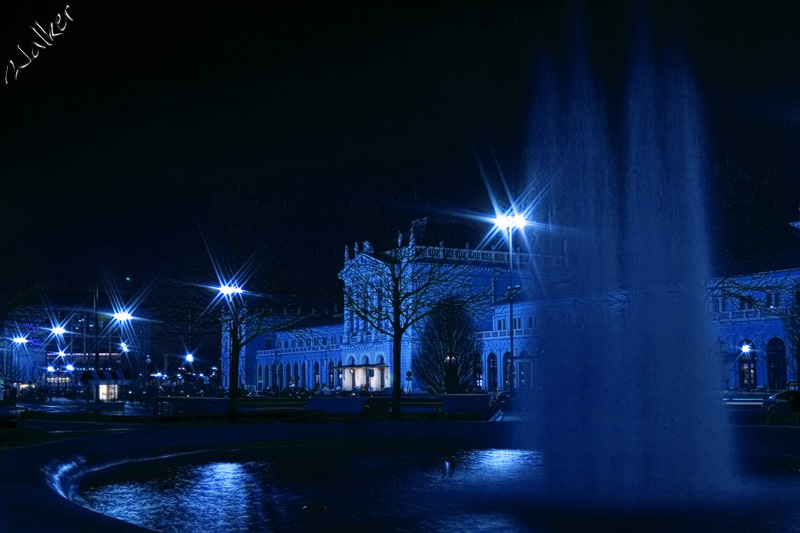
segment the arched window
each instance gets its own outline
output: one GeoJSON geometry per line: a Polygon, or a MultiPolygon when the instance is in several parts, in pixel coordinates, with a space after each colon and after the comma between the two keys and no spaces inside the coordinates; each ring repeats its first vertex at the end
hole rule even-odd
{"type": "Polygon", "coordinates": [[[744,339],[739,344],[738,354],[739,384],[739,389],[752,390],[757,387],[756,349],[755,344],[749,339],[744,339]]]}
{"type": "Polygon", "coordinates": [[[476,387],[479,389],[483,389],[484,380],[483,377],[483,368],[482,359],[479,353],[475,358],[474,382],[476,387]]]}
{"type": "Polygon", "coordinates": [[[496,391],[498,386],[497,356],[493,353],[490,353],[488,357],[488,387],[490,391],[496,391]]]}
{"type": "Polygon", "coordinates": [[[263,390],[264,386],[264,368],[262,364],[258,364],[257,367],[257,388],[259,391],[263,390]]]}
{"type": "Polygon", "coordinates": [[[315,361],[313,366],[314,372],[314,382],[313,380],[314,387],[316,387],[320,385],[320,366],[319,362],[315,361]]]}
{"type": "Polygon", "coordinates": [[[787,381],[786,370],[787,363],[786,360],[786,348],[785,344],[780,338],[774,337],[767,344],[766,350],[767,356],[768,386],[770,390],[785,390],[787,381]]]}

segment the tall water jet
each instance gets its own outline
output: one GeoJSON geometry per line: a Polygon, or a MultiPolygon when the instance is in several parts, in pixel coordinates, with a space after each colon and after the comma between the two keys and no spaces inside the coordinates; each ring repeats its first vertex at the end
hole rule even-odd
{"type": "Polygon", "coordinates": [[[567,504],[637,507],[644,504],[682,504],[707,496],[724,487],[729,478],[730,458],[725,415],[716,399],[718,369],[712,353],[713,338],[704,291],[710,272],[703,196],[703,116],[696,90],[680,53],[667,53],[656,63],[644,32],[634,37],[625,90],[614,108],[596,83],[579,28],[572,43],[565,82],[544,68],[535,95],[530,142],[538,178],[552,181],[551,190],[538,215],[554,222],[553,232],[541,240],[562,241],[568,257],[569,274],[559,283],[543,289],[547,303],[539,306],[543,315],[535,377],[532,437],[543,452],[549,492],[567,504]],[[622,109],[616,121],[610,110],[622,109]]]}

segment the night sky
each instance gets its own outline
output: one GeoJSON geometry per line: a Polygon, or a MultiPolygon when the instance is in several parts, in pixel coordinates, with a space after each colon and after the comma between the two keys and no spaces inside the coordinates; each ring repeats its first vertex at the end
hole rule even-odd
{"type": "MultiPolygon", "coordinates": [[[[1,118],[0,175],[3,184],[2,241],[6,253],[37,253],[54,269],[83,268],[96,273],[90,249],[138,273],[157,265],[174,235],[186,230],[202,214],[203,198],[237,184],[264,203],[273,214],[275,231],[288,236],[298,250],[314,250],[323,276],[334,276],[346,242],[373,238],[371,233],[394,232],[425,211],[490,212],[491,204],[476,161],[491,162],[494,153],[513,190],[519,187],[527,154],[526,135],[537,57],[546,54],[562,62],[573,5],[568,2],[106,2],[69,1],[67,28],[12,80],[0,85],[1,118]]],[[[745,199],[713,200],[712,216],[727,216],[744,206],[749,210],[774,210],[770,222],[782,236],[788,221],[797,220],[800,125],[800,5],[796,2],[688,2],[647,3],[656,42],[681,36],[708,110],[710,168],[745,168],[759,181],[771,175],[768,186],[744,187],[745,199]]],[[[623,85],[633,13],[630,2],[596,2],[584,10],[592,63],[612,92],[623,85]]],[[[17,45],[30,54],[34,20],[47,29],[67,3],[11,1],[0,6],[0,59],[20,65],[26,62],[17,45]]],[[[715,190],[726,190],[725,173],[714,180],[715,190]]]]}

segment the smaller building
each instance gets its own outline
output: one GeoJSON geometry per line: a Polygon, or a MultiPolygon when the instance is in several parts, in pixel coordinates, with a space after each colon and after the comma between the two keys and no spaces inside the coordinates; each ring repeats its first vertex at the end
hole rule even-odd
{"type": "Polygon", "coordinates": [[[137,317],[123,316],[122,320],[114,317],[115,310],[104,293],[62,291],[48,295],[46,303],[31,304],[17,309],[10,320],[3,323],[1,375],[7,387],[12,387],[19,396],[36,395],[63,395],[94,386],[100,399],[117,399],[121,385],[130,383],[130,379],[144,373],[150,346],[150,327],[148,322],[137,317]]]}

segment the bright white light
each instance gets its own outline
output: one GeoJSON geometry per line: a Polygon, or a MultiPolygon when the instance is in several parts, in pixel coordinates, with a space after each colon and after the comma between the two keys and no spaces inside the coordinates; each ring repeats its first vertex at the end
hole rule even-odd
{"type": "Polygon", "coordinates": [[[494,219],[495,226],[499,228],[505,230],[506,228],[507,230],[510,225],[509,217],[505,215],[499,215],[494,219]]]}
{"type": "Polygon", "coordinates": [[[17,344],[26,344],[28,341],[28,339],[24,337],[20,336],[18,336],[13,338],[13,342],[17,344]]]}
{"type": "Polygon", "coordinates": [[[128,347],[126,343],[125,342],[121,342],[120,344],[121,348],[124,352],[127,352],[128,351],[128,347]]]}
{"type": "Polygon", "coordinates": [[[751,350],[751,349],[750,345],[746,344],[744,345],[743,345],[741,349],[742,353],[746,354],[750,352],[751,350]]]}
{"type": "Polygon", "coordinates": [[[59,357],[63,357],[65,356],[65,352],[64,352],[60,350],[58,353],[59,357]]]}
{"type": "Polygon", "coordinates": [[[185,356],[186,361],[190,363],[191,363],[194,361],[194,357],[193,354],[190,353],[185,356]]]}
{"type": "Polygon", "coordinates": [[[63,335],[66,331],[66,329],[61,326],[57,326],[51,329],[52,333],[56,334],[57,335],[63,335]]]}
{"type": "Polygon", "coordinates": [[[47,367],[47,371],[50,372],[55,372],[55,368],[51,365],[47,367]]]}
{"type": "Polygon", "coordinates": [[[511,228],[522,229],[529,223],[522,214],[514,214],[513,216],[498,214],[494,221],[496,227],[500,229],[507,230],[511,228]]]}
{"type": "Polygon", "coordinates": [[[68,364],[67,366],[66,364],[66,370],[71,371],[75,370],[74,369],[74,366],[72,364],[68,364]]]}
{"type": "Polygon", "coordinates": [[[224,284],[217,288],[224,296],[230,296],[234,294],[241,294],[243,291],[243,289],[235,285],[224,284]]]}
{"type": "Polygon", "coordinates": [[[131,314],[126,311],[118,311],[113,314],[113,318],[114,318],[119,321],[123,322],[129,320],[133,318],[131,314]]]}

